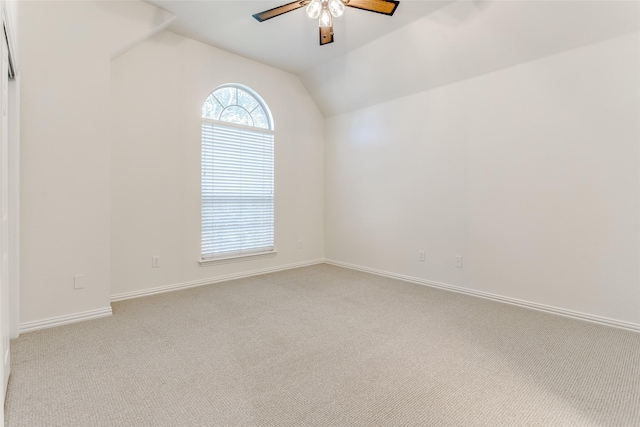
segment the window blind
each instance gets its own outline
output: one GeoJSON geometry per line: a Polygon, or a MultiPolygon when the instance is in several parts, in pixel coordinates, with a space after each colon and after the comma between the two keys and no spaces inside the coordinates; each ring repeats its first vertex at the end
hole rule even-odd
{"type": "Polygon", "coordinates": [[[207,259],[269,251],[274,249],[274,139],[272,133],[251,130],[202,121],[202,186],[201,190],[202,222],[202,258],[207,259]]]}

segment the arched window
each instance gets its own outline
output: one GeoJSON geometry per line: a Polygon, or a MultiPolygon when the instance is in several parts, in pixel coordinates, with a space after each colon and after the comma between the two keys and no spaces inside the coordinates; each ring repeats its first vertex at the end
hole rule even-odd
{"type": "Polygon", "coordinates": [[[222,85],[208,96],[202,108],[202,117],[210,119],[232,123],[266,129],[273,130],[272,120],[268,108],[262,99],[250,89],[240,85],[230,85],[222,85]]]}
{"type": "Polygon", "coordinates": [[[202,217],[201,242],[201,261],[274,252],[274,141],[273,122],[270,112],[262,99],[249,88],[234,83],[218,87],[208,96],[202,107],[201,196],[202,217]]]}

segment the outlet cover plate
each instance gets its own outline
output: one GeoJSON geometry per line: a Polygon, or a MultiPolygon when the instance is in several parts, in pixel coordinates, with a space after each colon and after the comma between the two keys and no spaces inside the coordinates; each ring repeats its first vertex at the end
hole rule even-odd
{"type": "Polygon", "coordinates": [[[75,275],[74,278],[74,289],[84,289],[85,285],[85,276],[83,275],[75,275]]]}
{"type": "Polygon", "coordinates": [[[455,267],[459,268],[463,268],[463,260],[462,256],[455,256],[454,259],[455,259],[454,264],[455,267]]]}

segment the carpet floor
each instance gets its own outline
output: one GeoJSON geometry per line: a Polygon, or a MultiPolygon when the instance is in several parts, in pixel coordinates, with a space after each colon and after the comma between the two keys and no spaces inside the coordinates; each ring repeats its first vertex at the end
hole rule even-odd
{"type": "Polygon", "coordinates": [[[318,265],[132,300],[113,303],[114,316],[25,334],[11,342],[12,370],[5,408],[5,426],[305,426],[640,426],[640,334],[584,322],[327,265],[318,265]]]}

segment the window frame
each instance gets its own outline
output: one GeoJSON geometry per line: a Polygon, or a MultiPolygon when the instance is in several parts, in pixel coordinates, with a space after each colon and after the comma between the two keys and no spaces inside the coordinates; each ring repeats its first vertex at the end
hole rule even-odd
{"type": "MultiPolygon", "coordinates": [[[[267,119],[268,128],[247,125],[205,117],[201,111],[200,152],[200,160],[201,164],[200,177],[200,253],[199,261],[200,266],[209,266],[223,263],[244,261],[257,258],[270,257],[277,254],[276,243],[275,208],[276,202],[275,179],[275,168],[276,164],[275,153],[275,137],[274,122],[271,112],[266,103],[255,91],[248,87],[240,84],[231,83],[218,86],[206,97],[202,107],[203,107],[209,98],[217,91],[224,88],[231,88],[240,89],[252,97],[257,102],[264,112],[267,119]],[[248,251],[244,253],[214,256],[205,257],[202,250],[203,238],[203,195],[202,191],[203,187],[202,171],[203,151],[202,153],[203,141],[203,135],[202,126],[206,123],[215,126],[215,125],[269,135],[273,137],[273,155],[272,159],[273,171],[272,196],[273,222],[272,226],[273,236],[273,244],[271,250],[258,250],[255,252],[248,251]]],[[[249,113],[244,107],[237,105],[249,113]]],[[[223,107],[223,111],[228,107],[223,107]]],[[[222,111],[219,116],[222,117],[222,111]]]]}
{"type": "MultiPolygon", "coordinates": [[[[221,123],[233,124],[239,126],[244,126],[250,129],[258,129],[275,131],[275,127],[273,117],[270,110],[262,97],[249,87],[241,84],[233,83],[228,83],[216,87],[205,99],[203,106],[211,96],[215,96],[214,94],[219,90],[229,88],[238,89],[250,95],[258,104],[265,114],[268,126],[267,128],[256,126],[250,126],[222,120],[208,118],[201,115],[201,119],[207,119],[217,121],[221,123]]],[[[255,108],[250,112],[237,103],[238,98],[236,93],[236,104],[223,107],[222,115],[226,109],[232,106],[238,106],[244,110],[250,115],[255,108]]],[[[216,98],[221,107],[222,103],[216,98]]]]}

